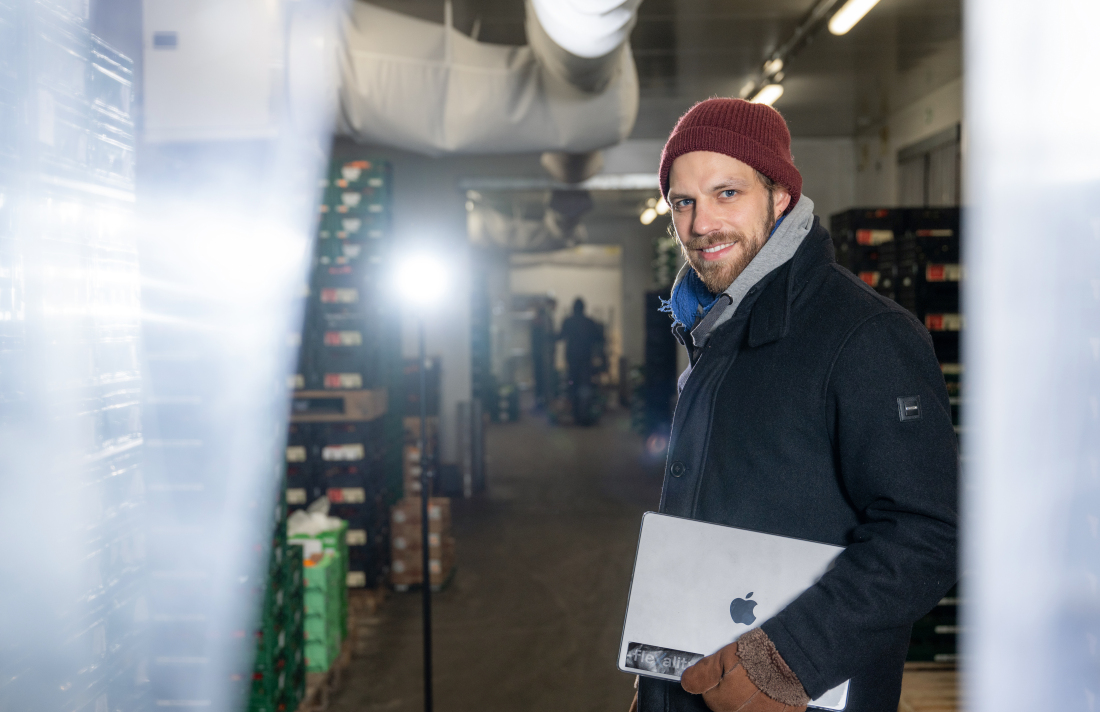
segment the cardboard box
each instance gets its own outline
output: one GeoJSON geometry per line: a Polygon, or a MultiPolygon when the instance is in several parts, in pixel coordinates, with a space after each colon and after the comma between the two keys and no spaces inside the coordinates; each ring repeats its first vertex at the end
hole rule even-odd
{"type": "MultiPolygon", "coordinates": [[[[421,519],[421,497],[405,497],[394,505],[391,512],[391,532],[393,527],[410,524],[419,526],[421,519]]],[[[429,499],[429,530],[441,533],[450,533],[451,527],[450,498],[434,497],[429,499]]]]}

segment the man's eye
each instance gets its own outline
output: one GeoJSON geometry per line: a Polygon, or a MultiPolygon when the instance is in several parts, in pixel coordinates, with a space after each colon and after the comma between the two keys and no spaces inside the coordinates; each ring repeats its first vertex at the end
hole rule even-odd
{"type": "Polygon", "coordinates": [[[693,202],[689,199],[681,199],[673,202],[673,207],[679,209],[687,207],[693,202]]]}
{"type": "Polygon", "coordinates": [[[731,198],[736,195],[737,191],[733,189],[728,189],[721,192],[721,197],[727,198],[731,198]]]}

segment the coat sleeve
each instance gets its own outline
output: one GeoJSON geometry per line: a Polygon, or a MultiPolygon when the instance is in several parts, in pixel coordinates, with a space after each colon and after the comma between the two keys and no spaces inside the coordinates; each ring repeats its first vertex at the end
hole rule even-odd
{"type": "Polygon", "coordinates": [[[825,389],[823,419],[833,444],[838,477],[860,521],[835,565],[814,585],[762,627],[813,699],[872,665],[880,655],[896,655],[900,629],[906,639],[910,625],[931,610],[957,579],[958,450],[945,384],[927,333],[909,314],[892,312],[871,317],[855,328],[836,355],[825,389]]]}

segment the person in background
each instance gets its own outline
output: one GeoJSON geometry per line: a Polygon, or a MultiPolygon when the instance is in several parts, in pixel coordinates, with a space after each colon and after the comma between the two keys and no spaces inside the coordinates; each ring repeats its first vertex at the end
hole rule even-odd
{"type": "Polygon", "coordinates": [[[562,327],[557,339],[564,339],[569,382],[569,394],[575,422],[579,424],[587,424],[591,418],[589,410],[593,376],[602,369],[604,338],[603,327],[585,314],[585,301],[579,297],[574,300],[572,315],[563,320],[562,327]]]}
{"type": "Polygon", "coordinates": [[[898,708],[903,667],[914,622],[930,611],[957,580],[957,446],[945,384],[927,331],[912,315],[836,264],[830,236],[815,216],[790,152],[790,136],[783,117],[770,107],[737,99],[710,99],[694,106],[678,123],[665,146],[660,165],[661,188],[672,210],[673,228],[687,262],[676,281],[666,308],[673,316],[675,336],[688,351],[690,367],[681,375],[659,511],[672,515],[846,547],[827,574],[775,616],[685,671],[679,683],[641,677],[634,703],[643,712],[773,712],[804,710],[809,701],[850,679],[847,712],[892,712],[898,708]]]}

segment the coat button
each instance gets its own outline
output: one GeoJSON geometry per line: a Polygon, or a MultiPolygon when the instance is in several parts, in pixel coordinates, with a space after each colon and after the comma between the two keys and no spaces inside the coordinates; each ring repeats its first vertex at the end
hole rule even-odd
{"type": "Polygon", "coordinates": [[[681,461],[676,461],[671,464],[670,472],[672,476],[678,478],[682,476],[686,470],[685,466],[681,461]]]}

